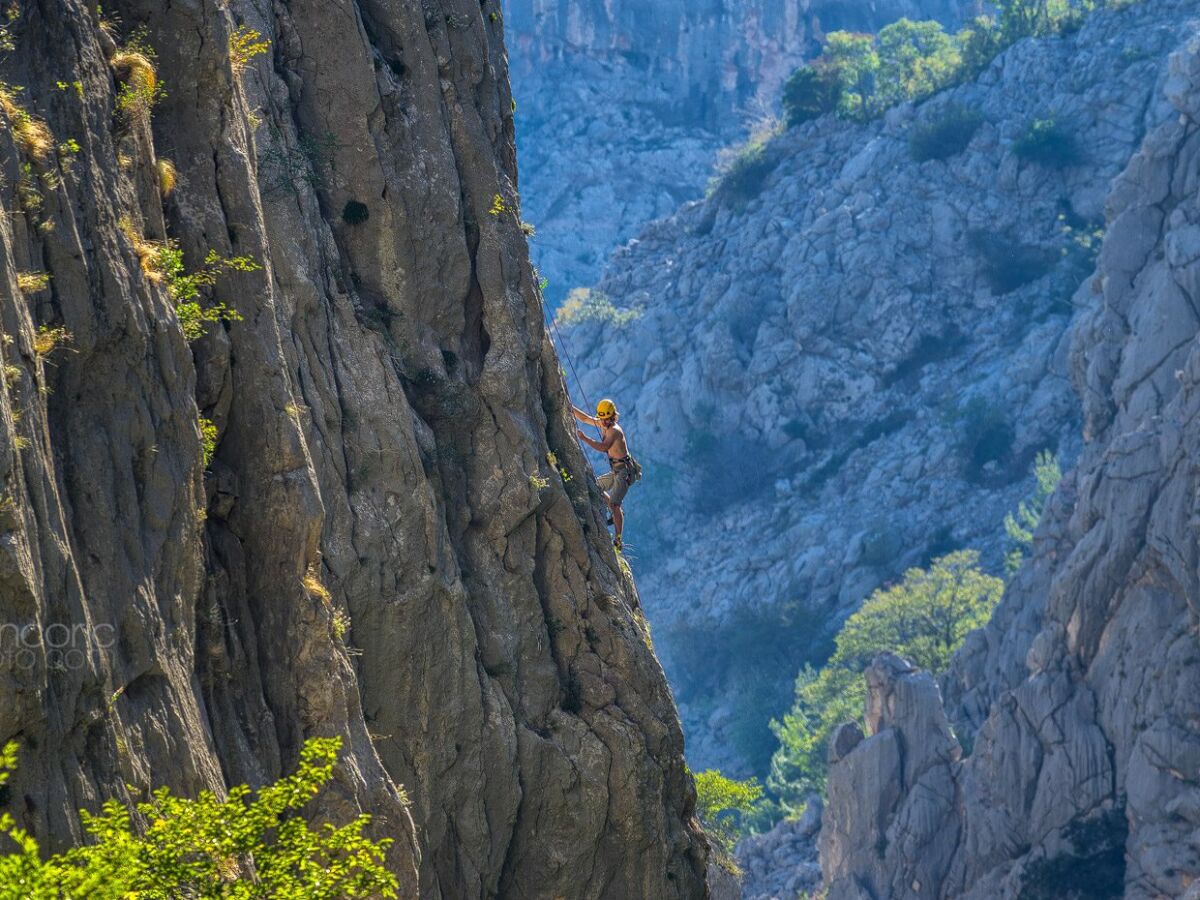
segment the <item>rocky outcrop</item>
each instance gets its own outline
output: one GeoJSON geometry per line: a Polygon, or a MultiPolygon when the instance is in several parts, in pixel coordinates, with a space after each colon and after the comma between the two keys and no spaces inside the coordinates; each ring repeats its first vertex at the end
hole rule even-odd
{"type": "Polygon", "coordinates": [[[373,813],[376,833],[391,836],[404,897],[702,897],[706,856],[672,700],[637,613],[637,592],[612,552],[589,474],[565,415],[566,398],[519,223],[512,111],[499,11],[493,3],[290,0],[284,3],[118,0],[99,7],[76,0],[29,0],[8,23],[16,47],[4,60],[6,127],[0,139],[7,216],[0,219],[0,310],[5,381],[0,390],[0,639],[0,743],[14,737],[23,747],[8,806],[38,835],[60,845],[80,839],[76,810],[161,783],[183,792],[272,779],[292,764],[305,737],[334,734],[344,740],[335,788],[324,794],[325,814],[373,813]],[[220,259],[248,258],[201,291],[237,314],[189,344],[175,307],[186,287],[162,252],[167,237],[179,242],[187,272],[221,269],[220,259]],[[145,115],[154,87],[146,61],[116,50],[141,28],[167,94],[145,115]],[[271,42],[265,56],[233,53],[248,48],[247,27],[271,42]]]}
{"type": "Polygon", "coordinates": [[[711,173],[717,149],[739,139],[749,118],[777,108],[780,85],[797,65],[816,54],[824,34],[836,30],[873,31],[903,16],[954,21],[968,5],[957,0],[718,0],[701,4],[670,0],[635,0],[618,4],[589,0],[504,0],[504,15],[511,49],[525,215],[539,230],[532,250],[539,268],[550,280],[548,295],[554,305],[573,287],[594,285],[611,253],[652,220],[671,214],[681,203],[701,197],[711,173]]]}
{"type": "Polygon", "coordinates": [[[628,501],[631,538],[660,648],[677,689],[694,763],[745,770],[745,744],[770,745],[763,707],[786,708],[793,677],[806,658],[818,657],[831,628],[877,586],[953,547],[978,547],[988,568],[1001,568],[1004,516],[1030,491],[1029,464],[1044,447],[1071,461],[1079,450],[1078,402],[1068,380],[1066,329],[1076,308],[1093,302],[1087,288],[1071,300],[1090,274],[1108,187],[1149,131],[1176,114],[1162,98],[1167,53],[1181,43],[1191,5],[1174,0],[1150,0],[1096,14],[1072,35],[1020,42],[1001,56],[975,80],[863,126],[825,118],[791,130],[770,145],[758,182],[730,183],[711,198],[650,227],[616,256],[600,288],[627,317],[597,316],[568,330],[565,338],[584,382],[578,396],[614,396],[649,475],[628,501]],[[964,150],[918,163],[909,145],[914,133],[964,113],[979,119],[964,150]],[[1052,120],[1081,152],[1052,164],[1022,157],[1015,147],[1036,120],[1052,120]],[[735,660],[729,649],[747,621],[758,630],[735,660]],[[734,717],[748,708],[761,711],[752,739],[734,717]],[[736,671],[761,661],[761,671],[736,671]]]}
{"type": "Polygon", "coordinates": [[[1102,298],[1082,316],[1072,335],[1071,372],[1083,402],[1085,446],[1078,465],[1058,493],[1040,531],[1034,559],[1006,594],[992,623],[964,646],[944,682],[944,704],[930,679],[888,659],[875,664],[870,679],[870,736],[832,767],[822,843],[822,863],[831,899],[885,896],[899,898],[1192,897],[1200,880],[1200,660],[1195,447],[1200,443],[1200,201],[1200,38],[1173,54],[1163,91],[1176,114],[1153,130],[1111,189],[1107,204],[1108,230],[1093,286],[1102,298]],[[958,760],[960,742],[971,752],[958,760]]]}
{"type": "Polygon", "coordinates": [[[742,897],[746,900],[783,900],[810,895],[822,883],[818,857],[818,838],[821,822],[823,805],[821,796],[814,794],[808,798],[804,811],[799,818],[782,820],[766,833],[746,837],[739,842],[736,849],[737,862],[742,871],[742,897]]]}

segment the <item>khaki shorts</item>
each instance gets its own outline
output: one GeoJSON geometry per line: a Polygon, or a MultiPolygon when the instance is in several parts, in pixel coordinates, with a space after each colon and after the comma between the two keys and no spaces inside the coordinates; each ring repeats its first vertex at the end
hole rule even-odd
{"type": "Polygon", "coordinates": [[[598,477],[597,482],[601,489],[608,495],[610,503],[615,506],[620,506],[630,486],[631,475],[626,467],[622,466],[598,477]]]}

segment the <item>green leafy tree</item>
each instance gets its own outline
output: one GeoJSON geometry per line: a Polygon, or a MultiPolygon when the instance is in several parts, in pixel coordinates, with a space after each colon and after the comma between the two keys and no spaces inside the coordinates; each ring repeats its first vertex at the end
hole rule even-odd
{"type": "Polygon", "coordinates": [[[998,22],[991,16],[977,16],[967,26],[956,33],[953,39],[958,47],[963,69],[960,78],[970,77],[986,68],[1004,47],[1002,32],[998,22]]]}
{"type": "Polygon", "coordinates": [[[251,256],[221,257],[215,250],[209,249],[200,268],[190,274],[185,268],[182,250],[176,241],[169,240],[157,246],[151,266],[163,280],[170,296],[176,302],[176,312],[186,339],[193,342],[203,336],[209,324],[227,321],[241,321],[242,315],[222,302],[205,306],[201,304],[201,289],[212,287],[223,273],[228,271],[251,272],[260,270],[261,266],[251,256]]]}
{"type": "Polygon", "coordinates": [[[1038,454],[1034,468],[1035,487],[1031,497],[1020,503],[1016,512],[1007,514],[1004,521],[1004,527],[1010,545],[1005,560],[1007,573],[1011,576],[1019,569],[1029,555],[1032,546],[1034,533],[1038,527],[1046,503],[1057,487],[1063,475],[1057,457],[1047,450],[1038,454]]]}
{"type": "Polygon", "coordinates": [[[1025,37],[1058,33],[1076,27],[1097,5],[1122,6],[1134,0],[995,0],[995,16],[978,16],[952,36],[937,22],[902,19],[882,29],[878,36],[840,31],[829,34],[824,51],[812,64],[797,69],[784,85],[783,104],[789,128],[833,110],[844,118],[866,120],[877,116],[898,103],[921,100],[984,69],[1004,48],[1025,37]]]}
{"type": "Polygon", "coordinates": [[[834,74],[840,89],[838,112],[846,118],[862,120],[870,118],[876,108],[874,98],[876,81],[879,70],[879,58],[872,35],[839,31],[829,34],[825,49],[821,58],[834,74]]]}
{"type": "Polygon", "coordinates": [[[1030,123],[1026,130],[1014,143],[1014,151],[1019,157],[1050,168],[1063,168],[1077,164],[1083,156],[1074,134],[1052,119],[1040,119],[1030,123]]]}
{"type": "Polygon", "coordinates": [[[605,293],[587,288],[575,288],[570,291],[566,300],[559,308],[555,316],[556,323],[561,327],[569,327],[585,322],[594,321],[611,328],[623,328],[642,316],[641,309],[631,308],[617,308],[605,293]]]}
{"type": "MultiPolygon", "coordinates": [[[[174,797],[164,787],[133,810],[114,799],[105,803],[98,814],[81,813],[83,825],[93,842],[41,861],[37,842],[6,814],[0,817],[0,830],[15,848],[0,858],[0,900],[59,900],[85,897],[89,900],[177,900],[181,898],[221,898],[225,900],[340,900],[397,896],[398,880],[384,868],[388,840],[373,841],[362,834],[370,818],[364,815],[343,826],[311,826],[299,812],[330,781],[341,739],[312,739],[303,747],[297,772],[255,793],[245,786],[232,788],[223,802],[210,792],[202,792],[195,801],[174,797]]],[[[0,785],[7,780],[16,763],[16,745],[10,743],[0,755],[0,785]]]]}
{"type": "Polygon", "coordinates": [[[1002,593],[1004,582],[981,571],[978,552],[964,549],[935,560],[928,570],[910,569],[899,584],[875,591],[857,613],[849,617],[835,640],[835,652],[820,672],[807,668],[798,676],[793,710],[771,725],[781,743],[772,760],[768,786],[787,809],[797,809],[808,793],[824,786],[827,742],[832,730],[843,721],[863,719],[866,691],[862,673],[877,653],[887,650],[902,655],[920,667],[936,673],[943,671],[968,633],[986,623],[1002,593]]]}
{"type": "Polygon", "coordinates": [[[753,810],[762,797],[763,789],[756,779],[741,781],[728,778],[719,771],[709,769],[694,775],[697,792],[697,812],[707,834],[714,839],[722,856],[722,862],[728,867],[732,867],[732,852],[737,840],[744,835],[743,821],[753,810]]]}
{"type": "Polygon", "coordinates": [[[907,100],[924,98],[950,84],[962,68],[962,56],[959,46],[937,21],[915,22],[904,17],[880,30],[877,40],[879,66],[877,95],[879,103],[884,109],[907,100]]]}
{"type": "Polygon", "coordinates": [[[818,63],[796,69],[783,85],[782,103],[787,126],[792,127],[834,111],[838,108],[841,96],[841,87],[836,73],[828,64],[818,63]]]}

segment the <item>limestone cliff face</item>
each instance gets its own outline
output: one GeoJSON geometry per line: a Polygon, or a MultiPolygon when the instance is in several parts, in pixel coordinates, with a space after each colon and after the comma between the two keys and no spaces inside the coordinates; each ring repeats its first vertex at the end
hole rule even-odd
{"type": "Polygon", "coordinates": [[[62,844],[79,838],[75,809],[155,784],[188,791],[270,779],[292,764],[306,736],[336,734],[345,740],[335,788],[324,796],[328,814],[373,813],[377,832],[398,838],[393,857],[405,897],[702,897],[705,859],[673,703],[597,510],[597,495],[564,412],[566,399],[519,226],[512,111],[499,9],[489,3],[295,0],[285,3],[124,0],[103,5],[115,29],[80,0],[22,2],[2,75],[28,113],[48,121],[58,153],[29,139],[29,122],[10,114],[0,144],[6,210],[0,221],[0,305],[5,379],[0,397],[0,620],[34,644],[0,658],[0,739],[21,741],[21,765],[9,806],[40,835],[62,844]],[[189,271],[201,269],[206,253],[253,257],[258,270],[222,274],[205,302],[223,302],[239,314],[189,345],[146,242],[178,239],[189,271]],[[115,110],[135,73],[114,48],[142,25],[166,91],[149,122],[115,110]],[[240,25],[260,31],[272,47],[241,71],[230,60],[230,39],[240,25]],[[164,200],[155,165],[173,159],[179,182],[164,200]],[[206,469],[198,417],[216,426],[215,455],[206,469]],[[55,653],[62,626],[72,630],[76,656],[55,653]]]}
{"type": "MultiPolygon", "coordinates": [[[[1094,268],[1086,243],[1103,223],[1104,196],[1147,132],[1175,115],[1156,87],[1166,76],[1166,55],[1180,45],[1192,6],[1175,0],[1147,0],[1122,10],[1096,13],[1077,34],[1018,43],[975,80],[865,126],[825,118],[791,130],[771,145],[762,184],[719,194],[647,229],[615,258],[600,286],[615,305],[641,315],[625,325],[584,320],[565,335],[589,396],[615,396],[650,475],[628,503],[639,581],[647,590],[660,650],[676,682],[694,763],[735,768],[746,763],[734,713],[771,701],[785,708],[804,653],[819,653],[821,640],[876,587],[952,548],[972,546],[998,571],[1004,547],[1003,517],[1030,491],[1029,467],[1037,451],[1051,447],[1067,462],[1079,452],[1078,402],[1069,385],[1067,327],[1087,293],[1072,297],[1094,268]],[[980,123],[963,152],[918,163],[910,151],[909,136],[959,110],[977,115],[980,123]],[[1081,148],[1073,164],[1055,167],[1023,159],[1013,147],[1035,120],[1054,120],[1081,148]],[[730,660],[731,635],[749,621],[756,635],[730,660]]],[[[769,743],[765,722],[758,722],[758,743],[769,743]]]]}
{"type": "Polygon", "coordinates": [[[895,658],[879,659],[869,673],[868,737],[838,734],[840,762],[832,768],[822,841],[822,862],[831,900],[885,896],[897,898],[1196,897],[1200,885],[1200,585],[1198,581],[1196,448],[1200,442],[1200,201],[1200,40],[1173,54],[1164,90],[1175,115],[1152,131],[1114,185],[1107,202],[1108,231],[1092,287],[1101,295],[1081,318],[1072,335],[1071,375],[1083,401],[1085,446],[1078,466],[1059,491],[1040,530],[1035,557],[1008,592],[991,624],[966,644],[941,687],[895,658]]]}
{"type": "Polygon", "coordinates": [[[697,3],[682,0],[504,0],[515,92],[525,214],[538,229],[534,258],[551,283],[547,295],[557,303],[572,287],[594,285],[611,253],[650,221],[671,214],[681,203],[701,197],[719,148],[738,139],[748,117],[776,108],[781,84],[796,66],[819,51],[821,37],[834,30],[873,31],[904,16],[954,22],[969,5],[959,0],[706,0],[697,3]]]}

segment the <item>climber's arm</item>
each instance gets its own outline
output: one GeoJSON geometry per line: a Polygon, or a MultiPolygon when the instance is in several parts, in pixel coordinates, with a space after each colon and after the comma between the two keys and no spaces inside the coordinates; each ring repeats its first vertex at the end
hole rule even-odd
{"type": "Polygon", "coordinates": [[[607,452],[614,442],[617,435],[616,429],[612,429],[604,439],[600,441],[595,440],[589,437],[581,430],[577,430],[577,434],[580,439],[595,450],[602,452],[607,452]]]}
{"type": "Polygon", "coordinates": [[[599,424],[598,420],[582,411],[576,407],[572,406],[571,409],[573,414],[576,419],[589,425],[598,426],[599,424]]]}

